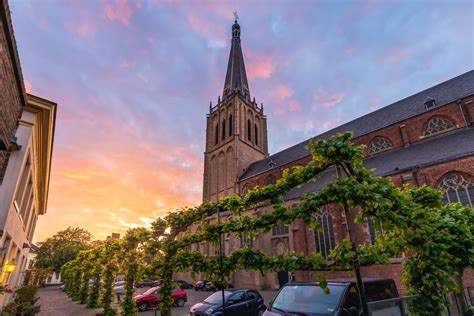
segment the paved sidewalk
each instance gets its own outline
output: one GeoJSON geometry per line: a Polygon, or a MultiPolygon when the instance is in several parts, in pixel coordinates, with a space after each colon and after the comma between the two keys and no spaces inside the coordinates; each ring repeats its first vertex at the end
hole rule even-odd
{"type": "Polygon", "coordinates": [[[40,298],[39,303],[41,306],[40,316],[70,316],[74,315],[83,316],[95,316],[103,311],[100,309],[86,309],[86,306],[73,301],[68,297],[63,292],[59,290],[59,286],[47,286],[49,287],[40,288],[39,293],[40,298]]]}

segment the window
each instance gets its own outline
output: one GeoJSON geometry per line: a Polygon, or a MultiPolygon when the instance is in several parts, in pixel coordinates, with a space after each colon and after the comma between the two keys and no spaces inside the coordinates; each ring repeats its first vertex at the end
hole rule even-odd
{"type": "Polygon", "coordinates": [[[289,229],[287,225],[282,224],[278,224],[272,227],[272,234],[273,236],[280,235],[284,235],[289,233],[289,229]]]}
{"type": "Polygon", "coordinates": [[[251,140],[251,123],[249,118],[247,121],[247,138],[250,142],[251,140]]]}
{"type": "Polygon", "coordinates": [[[424,104],[425,105],[425,109],[432,109],[430,108],[436,107],[436,103],[435,99],[428,97],[427,98],[424,104]]]}
{"type": "Polygon", "coordinates": [[[329,212],[327,206],[322,206],[320,214],[316,215],[315,217],[322,226],[322,230],[315,230],[314,235],[315,240],[316,252],[320,253],[326,259],[330,252],[335,246],[335,240],[333,222],[332,217],[329,212]]]}
{"type": "Polygon", "coordinates": [[[226,121],[227,120],[223,119],[222,124],[222,141],[224,141],[226,137],[226,121]]]}
{"type": "Polygon", "coordinates": [[[271,175],[270,175],[266,178],[265,183],[265,185],[274,184],[276,183],[276,179],[275,176],[271,175]]]}
{"type": "Polygon", "coordinates": [[[256,124],[255,123],[254,130],[254,135],[255,143],[258,147],[259,144],[258,143],[258,128],[256,124]]]}
{"type": "Polygon", "coordinates": [[[472,180],[465,175],[458,173],[449,173],[442,178],[439,182],[437,186],[439,189],[445,192],[443,199],[442,199],[444,203],[454,203],[459,202],[474,208],[474,184],[472,180]]]}
{"type": "Polygon", "coordinates": [[[247,183],[246,186],[245,184],[242,190],[242,193],[243,195],[247,194],[250,189],[250,187],[247,183]]]}
{"type": "Polygon", "coordinates": [[[368,153],[369,155],[384,151],[389,149],[393,146],[392,145],[388,138],[382,137],[375,137],[370,143],[368,147],[368,153]]]}
{"type": "Polygon", "coordinates": [[[250,236],[245,233],[241,233],[240,239],[241,243],[241,247],[248,247],[253,248],[253,240],[252,236],[250,236]]]}
{"type": "Polygon", "coordinates": [[[214,139],[215,137],[214,141],[215,139],[215,145],[219,144],[218,143],[219,133],[219,128],[218,124],[216,124],[215,128],[214,139]]]}
{"type": "Polygon", "coordinates": [[[433,117],[427,124],[424,132],[424,136],[427,136],[435,134],[451,129],[455,127],[453,123],[448,119],[441,117],[433,117]]]}
{"type": "Polygon", "coordinates": [[[231,114],[229,117],[229,122],[228,127],[229,125],[228,132],[229,136],[232,136],[233,134],[233,118],[231,114]]]}

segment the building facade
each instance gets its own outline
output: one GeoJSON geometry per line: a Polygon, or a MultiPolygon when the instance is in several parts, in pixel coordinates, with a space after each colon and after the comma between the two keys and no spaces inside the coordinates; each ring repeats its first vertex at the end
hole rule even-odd
{"type": "MultiPolygon", "coordinates": [[[[344,124],[317,136],[312,139],[327,139],[338,132],[352,132],[354,145],[366,144],[365,166],[375,169],[376,176],[390,177],[396,185],[409,184],[415,186],[424,184],[445,191],[444,202],[461,202],[474,208],[474,70],[463,74],[344,124]]],[[[251,188],[275,182],[285,169],[307,164],[312,158],[306,147],[310,141],[307,140],[269,156],[267,149],[266,118],[263,114],[263,107],[250,100],[250,91],[246,77],[240,42],[240,27],[236,21],[232,28],[232,43],[222,99],[215,106],[211,104],[207,122],[203,199],[213,201],[233,193],[244,194],[251,188]],[[224,131],[230,127],[229,134],[224,131]]],[[[265,252],[269,255],[276,255],[291,251],[308,254],[317,251],[326,256],[341,241],[348,236],[347,225],[340,208],[335,205],[327,205],[321,209],[317,218],[324,231],[314,231],[299,219],[287,226],[277,224],[270,232],[257,234],[255,239],[230,234],[225,236],[224,249],[226,254],[235,249],[247,245],[265,252]]],[[[232,276],[230,282],[238,287],[254,287],[262,289],[276,289],[290,279],[287,271],[271,272],[262,277],[258,272],[240,271],[232,276]]],[[[363,277],[389,277],[395,279],[402,294],[404,290],[401,281],[403,257],[391,259],[391,265],[362,267],[363,277]]],[[[302,195],[309,192],[316,192],[332,181],[335,175],[335,169],[328,169],[322,173],[318,180],[290,192],[285,200],[287,205],[297,203],[302,195]]],[[[377,229],[368,218],[366,224],[355,224],[355,238],[357,243],[374,243],[377,229]]],[[[211,256],[218,255],[214,245],[202,244],[193,248],[211,256]]],[[[313,279],[314,273],[300,272],[292,276],[298,281],[307,281],[313,279]]],[[[474,286],[474,272],[470,270],[464,275],[465,287],[474,286]]],[[[248,210],[250,217],[271,211],[271,206],[248,210]]],[[[335,272],[327,277],[346,277],[346,272],[335,272]]],[[[194,232],[200,227],[193,227],[194,232]]]]}
{"type": "MultiPolygon", "coordinates": [[[[30,251],[38,217],[46,213],[50,174],[53,142],[56,114],[56,103],[26,93],[25,89],[7,0],[0,0],[1,27],[0,32],[0,269],[0,279],[1,285],[14,289],[22,284],[25,270],[30,266],[32,257],[30,251]]],[[[0,296],[0,307],[11,301],[12,294],[5,293],[0,296]]]]}
{"type": "MultiPolygon", "coordinates": [[[[38,217],[46,213],[47,205],[55,122],[57,105],[50,101],[28,94],[28,101],[23,110],[16,133],[19,150],[11,152],[0,189],[0,243],[1,247],[0,262],[2,269],[1,282],[12,289],[21,285],[24,271],[28,268],[28,256],[32,243],[38,217]]],[[[7,294],[0,296],[0,304],[8,302],[11,295],[7,294]]]]}

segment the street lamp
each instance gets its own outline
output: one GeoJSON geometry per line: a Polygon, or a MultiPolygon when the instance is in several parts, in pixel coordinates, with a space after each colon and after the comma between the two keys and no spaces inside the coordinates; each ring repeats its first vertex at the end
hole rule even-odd
{"type": "Polygon", "coordinates": [[[5,272],[7,272],[12,273],[15,269],[17,265],[14,263],[8,263],[10,264],[6,264],[5,267],[5,272]]]}

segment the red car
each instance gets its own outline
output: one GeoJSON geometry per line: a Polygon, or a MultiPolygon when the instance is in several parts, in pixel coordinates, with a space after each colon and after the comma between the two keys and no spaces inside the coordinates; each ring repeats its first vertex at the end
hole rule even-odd
{"type": "MultiPolygon", "coordinates": [[[[143,294],[137,295],[133,298],[140,311],[144,311],[150,308],[154,308],[158,306],[161,301],[161,298],[159,294],[160,287],[153,287],[144,292],[143,294]]],[[[172,291],[172,298],[175,305],[179,307],[183,307],[187,300],[187,294],[182,288],[178,288],[172,291]]]]}

